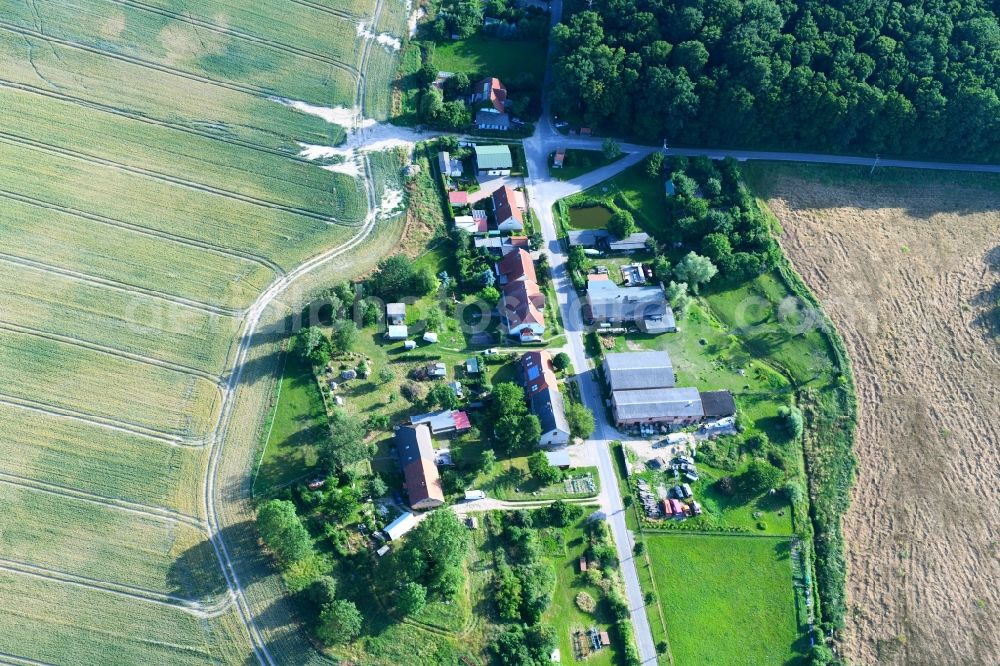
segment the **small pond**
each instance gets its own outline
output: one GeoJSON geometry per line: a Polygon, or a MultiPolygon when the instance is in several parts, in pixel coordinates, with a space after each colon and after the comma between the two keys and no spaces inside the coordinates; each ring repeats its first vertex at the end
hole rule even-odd
{"type": "Polygon", "coordinates": [[[612,216],[612,212],[609,208],[600,205],[596,206],[569,208],[569,214],[570,226],[577,229],[597,229],[604,228],[612,216]]]}

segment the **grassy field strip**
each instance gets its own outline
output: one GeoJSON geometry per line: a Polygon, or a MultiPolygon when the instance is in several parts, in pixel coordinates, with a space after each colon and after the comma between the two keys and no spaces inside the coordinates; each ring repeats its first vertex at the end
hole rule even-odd
{"type": "Polygon", "coordinates": [[[5,601],[0,611],[0,651],[18,655],[22,658],[53,663],[101,666],[133,664],[187,664],[200,666],[207,663],[246,664],[248,655],[242,655],[232,647],[239,630],[229,617],[205,621],[182,610],[154,604],[137,604],[132,600],[108,593],[0,571],[0,595],[5,601]]]}
{"type": "Polygon", "coordinates": [[[148,428],[112,418],[99,416],[31,399],[0,392],[0,405],[22,409],[42,414],[69,419],[77,422],[107,429],[113,431],[145,438],[175,447],[196,449],[206,447],[209,442],[209,436],[197,438],[187,436],[167,434],[148,428]]]}
{"type": "Polygon", "coordinates": [[[193,516],[171,509],[107,497],[51,483],[44,482],[31,478],[10,474],[0,471],[0,483],[28,489],[60,497],[64,497],[101,506],[106,508],[110,508],[152,519],[184,524],[198,530],[204,530],[206,526],[202,520],[193,516]]]}
{"type": "Polygon", "coordinates": [[[94,165],[111,168],[177,185],[254,205],[273,209],[322,221],[327,224],[347,224],[333,216],[308,209],[296,207],[239,193],[164,173],[96,156],[92,154],[52,145],[39,141],[0,131],[0,141],[27,147],[33,150],[78,160],[94,165]]]}
{"type": "Polygon", "coordinates": [[[69,336],[49,332],[0,320],[0,331],[28,335],[67,345],[74,346],[126,360],[197,377],[221,385],[222,381],[220,376],[189,366],[181,365],[139,354],[123,351],[117,348],[93,343],[69,336]]]}
{"type": "Polygon", "coordinates": [[[208,139],[218,143],[223,143],[306,164],[315,164],[312,160],[302,157],[293,150],[258,144],[240,138],[228,137],[218,132],[213,132],[200,126],[194,126],[148,116],[128,109],[112,106],[82,97],[68,94],[64,92],[41,88],[30,84],[7,80],[0,78],[0,88],[19,91],[45,97],[129,119],[130,120],[177,131],[208,139]]]}
{"type": "Polygon", "coordinates": [[[211,305],[226,305],[236,308],[248,308],[258,293],[284,272],[278,267],[218,250],[210,250],[169,236],[66,209],[0,190],[5,215],[0,220],[0,231],[5,241],[5,247],[18,257],[44,263],[51,263],[77,272],[154,290],[163,287],[164,277],[168,277],[172,294],[211,305]]]}
{"type": "Polygon", "coordinates": [[[89,578],[12,560],[0,559],[0,570],[11,573],[29,576],[44,580],[87,588],[125,597],[136,601],[157,604],[181,609],[198,617],[205,617],[226,611],[226,601],[214,603],[210,606],[205,606],[197,602],[143,588],[89,578]]]}
{"type": "Polygon", "coordinates": [[[221,393],[218,386],[201,378],[154,366],[138,364],[118,357],[65,344],[44,338],[0,330],[0,367],[5,367],[6,394],[114,420],[120,418],[128,423],[169,435],[203,437],[209,434],[217,423],[221,402],[221,393]]]}
{"type": "Polygon", "coordinates": [[[290,267],[315,253],[322,245],[338,243],[350,231],[303,217],[293,218],[280,212],[218,197],[206,197],[203,193],[120,171],[104,169],[96,178],[94,165],[53,155],[42,161],[31,150],[0,141],[0,162],[20,165],[5,174],[4,190],[49,201],[56,205],[92,213],[190,237],[221,247],[234,247],[269,256],[279,265],[290,267]],[[120,192],[129,192],[130,197],[121,197],[120,192]],[[234,226],[232,220],[241,220],[240,226],[234,226]]]}
{"type": "MultiPolygon", "coordinates": [[[[311,8],[330,15],[352,20],[360,18],[364,18],[368,16],[366,11],[371,4],[361,0],[350,0],[352,8],[356,8],[359,1],[362,6],[356,13],[351,13],[342,9],[329,6],[313,0],[289,0],[294,4],[311,8]]],[[[347,4],[346,2],[341,4],[347,4]]]]}
{"type": "MultiPolygon", "coordinates": [[[[108,57],[126,59],[148,67],[170,71],[182,76],[202,79],[226,87],[261,96],[282,92],[300,98],[322,101],[334,90],[349,90],[358,76],[349,62],[325,62],[225,33],[213,32],[203,26],[190,25],[153,13],[133,8],[111,5],[105,0],[93,0],[70,11],[64,6],[46,10],[41,29],[31,18],[5,13],[5,28],[31,37],[56,40],[67,45],[104,52],[108,57]],[[118,35],[101,34],[100,27],[115,15],[127,24],[118,35]]],[[[341,21],[326,29],[333,43],[356,44],[355,29],[346,22],[341,21]]]]}
{"type": "Polygon", "coordinates": [[[76,489],[93,495],[172,510],[200,519],[204,508],[201,499],[201,488],[209,449],[173,446],[143,436],[109,429],[70,418],[0,403],[0,420],[4,425],[0,437],[0,473],[36,480],[40,483],[76,489]]]}
{"type": "MultiPolygon", "coordinates": [[[[190,5],[186,5],[183,13],[135,0],[107,0],[107,4],[96,0],[90,0],[89,5],[95,15],[100,17],[107,16],[107,10],[101,5],[110,4],[131,8],[160,15],[181,23],[187,23],[226,36],[266,46],[270,48],[289,53],[345,70],[356,76],[359,71],[351,64],[331,57],[325,54],[267,38],[235,28],[227,21],[227,25],[223,26],[211,21],[196,17],[189,12],[190,5]]],[[[339,42],[340,37],[336,35],[327,35],[333,43],[339,42]]],[[[201,2],[193,8],[197,9],[201,7],[201,2]]],[[[354,27],[348,24],[347,29],[354,27]]]]}
{"type": "MultiPolygon", "coordinates": [[[[176,76],[123,61],[104,58],[100,54],[74,50],[51,43],[40,49],[22,39],[0,39],[0,74],[4,79],[24,84],[39,85],[82,99],[143,116],[182,124],[208,132],[222,139],[237,139],[294,155],[300,151],[297,141],[328,145],[341,143],[345,136],[343,129],[314,116],[298,113],[264,98],[176,76]],[[177,94],[163,94],[174,90],[177,94]]],[[[352,97],[340,97],[331,88],[325,104],[352,104],[352,97]]]]}
{"type": "Polygon", "coordinates": [[[148,176],[170,177],[182,184],[259,202],[263,205],[280,205],[292,210],[324,215],[331,205],[331,193],[338,183],[337,174],[304,161],[248,149],[158,124],[147,123],[70,101],[39,95],[31,91],[9,87],[0,89],[0,107],[17,118],[4,124],[5,135],[11,140],[22,140],[40,148],[48,148],[81,158],[100,160],[103,166],[131,167],[148,176]],[[76,150],[81,145],[86,147],[86,153],[76,150]]]}
{"type": "Polygon", "coordinates": [[[119,584],[191,600],[212,599],[227,589],[205,530],[179,521],[72,496],[9,483],[5,480],[0,485],[0,499],[6,508],[0,516],[0,531],[5,536],[0,543],[0,558],[33,565],[112,584],[119,584]]]}
{"type": "Polygon", "coordinates": [[[235,316],[241,314],[239,310],[211,305],[176,296],[168,293],[121,283],[89,275],[42,262],[26,259],[0,252],[0,262],[31,268],[44,272],[85,283],[96,285],[130,294],[136,297],[144,296],[148,298],[153,298],[172,303],[178,306],[184,306],[211,314],[230,316],[235,316]]]}
{"type": "Polygon", "coordinates": [[[103,351],[197,375],[217,382],[227,367],[235,346],[234,339],[241,325],[238,319],[208,314],[189,308],[165,308],[158,302],[68,279],[29,267],[13,265],[0,261],[0,325],[16,326],[38,335],[50,335],[64,342],[74,342],[103,351]]]}

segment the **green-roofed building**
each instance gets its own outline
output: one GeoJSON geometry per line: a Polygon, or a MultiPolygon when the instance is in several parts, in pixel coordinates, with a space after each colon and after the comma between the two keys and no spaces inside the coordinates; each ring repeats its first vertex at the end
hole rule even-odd
{"type": "Polygon", "coordinates": [[[491,175],[510,175],[512,164],[512,158],[509,146],[501,144],[502,145],[475,145],[475,152],[477,167],[480,174],[491,175]]]}

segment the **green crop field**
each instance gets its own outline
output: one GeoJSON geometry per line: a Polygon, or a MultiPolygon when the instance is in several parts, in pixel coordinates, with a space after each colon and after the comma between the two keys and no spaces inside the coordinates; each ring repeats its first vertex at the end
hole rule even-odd
{"type": "MultiPolygon", "coordinates": [[[[684,535],[649,535],[645,539],[658,601],[666,622],[670,651],[676,664],[746,665],[803,663],[801,638],[796,613],[789,540],[776,538],[684,535]]],[[[660,639],[657,612],[651,609],[650,616],[655,638],[660,639]]],[[[640,579],[648,590],[648,573],[640,571],[640,579]]]]}
{"type": "MultiPolygon", "coordinates": [[[[62,664],[245,664],[254,661],[250,634],[232,604],[208,521],[226,527],[205,501],[229,380],[248,313],[265,289],[304,262],[353,238],[369,216],[365,182],[306,159],[304,147],[341,145],[350,129],[291,107],[296,100],[324,109],[359,108],[368,117],[385,117],[398,53],[391,40],[404,38],[408,5],[402,0],[291,0],[277,4],[237,0],[31,0],[0,0],[0,170],[0,363],[5,368],[0,400],[0,650],[4,662],[62,664]],[[386,34],[378,41],[358,28],[386,34]]],[[[376,198],[397,206],[378,219],[381,224],[397,212],[403,162],[396,153],[372,156],[376,198]]],[[[267,616],[262,631],[293,626],[288,617],[267,616]]],[[[261,368],[243,373],[243,383],[264,381],[261,368]]],[[[232,503],[237,493],[226,486],[214,492],[232,503]]]]}

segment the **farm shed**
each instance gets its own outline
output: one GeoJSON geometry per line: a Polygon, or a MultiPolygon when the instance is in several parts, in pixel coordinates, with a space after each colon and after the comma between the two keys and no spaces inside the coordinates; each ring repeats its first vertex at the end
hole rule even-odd
{"type": "Polygon", "coordinates": [[[549,451],[545,453],[547,459],[550,465],[557,467],[564,470],[569,468],[571,464],[570,456],[566,448],[553,451],[549,451]]]}
{"type": "Polygon", "coordinates": [[[612,391],[620,390],[673,387],[675,383],[674,371],[669,354],[665,351],[642,351],[636,352],[607,353],[603,364],[605,377],[612,391]]]}
{"type": "Polygon", "coordinates": [[[512,167],[512,158],[509,146],[502,144],[500,145],[487,145],[489,146],[476,145],[475,150],[475,158],[478,170],[481,174],[492,175],[510,175],[512,167]]]}
{"type": "Polygon", "coordinates": [[[418,525],[416,518],[411,512],[405,512],[398,517],[385,527],[383,531],[389,540],[397,540],[418,525]]]}

